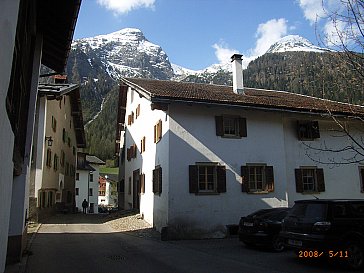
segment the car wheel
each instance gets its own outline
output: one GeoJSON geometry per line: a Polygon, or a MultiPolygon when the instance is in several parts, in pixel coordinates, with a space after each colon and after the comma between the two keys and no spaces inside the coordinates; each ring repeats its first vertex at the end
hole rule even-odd
{"type": "Polygon", "coordinates": [[[281,252],[285,249],[284,240],[277,235],[273,237],[272,244],[272,249],[276,252],[281,252]]]}
{"type": "Polygon", "coordinates": [[[364,250],[362,246],[361,246],[356,242],[351,241],[353,242],[348,242],[346,246],[346,250],[348,251],[348,258],[345,259],[346,265],[351,269],[356,270],[362,268],[364,264],[364,250]]]}

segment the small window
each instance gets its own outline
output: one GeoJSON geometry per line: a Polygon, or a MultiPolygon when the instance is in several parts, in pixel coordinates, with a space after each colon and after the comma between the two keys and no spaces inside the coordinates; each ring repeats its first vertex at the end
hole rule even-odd
{"type": "Polygon", "coordinates": [[[90,173],[89,176],[89,177],[90,180],[88,181],[93,182],[94,180],[93,173],[90,173]]]}
{"type": "Polygon", "coordinates": [[[215,117],[216,129],[216,136],[239,138],[243,137],[247,137],[247,133],[246,120],[247,119],[236,116],[217,116],[215,117]]]}
{"type": "Polygon", "coordinates": [[[54,117],[53,115],[52,117],[52,128],[53,132],[56,132],[57,125],[57,121],[54,117]]]}
{"type": "Polygon", "coordinates": [[[139,103],[136,109],[136,113],[135,116],[136,120],[140,114],[140,105],[139,103]]]}
{"type": "Polygon", "coordinates": [[[272,166],[267,166],[264,164],[249,164],[241,167],[242,185],[242,191],[249,193],[266,193],[274,191],[274,175],[272,166]]]}
{"type": "Polygon", "coordinates": [[[319,126],[318,121],[297,121],[297,129],[298,139],[301,140],[313,140],[319,138],[320,138],[319,126]]]}
{"type": "Polygon", "coordinates": [[[47,149],[46,160],[46,165],[47,167],[51,167],[52,165],[52,153],[51,149],[47,149]]]}
{"type": "Polygon", "coordinates": [[[76,173],[76,179],[78,182],[79,178],[79,173],[76,173]]]}
{"type": "Polygon", "coordinates": [[[93,188],[89,188],[89,196],[93,196],[93,188]]]}
{"type": "Polygon", "coordinates": [[[221,193],[226,192],[226,170],[225,166],[220,166],[215,163],[211,163],[199,163],[195,165],[189,165],[189,189],[190,193],[201,194],[221,193]]]}
{"type": "Polygon", "coordinates": [[[66,137],[66,132],[65,128],[63,128],[62,135],[62,140],[64,144],[66,141],[67,135],[66,137]]]}
{"type": "Polygon", "coordinates": [[[75,188],[75,193],[77,197],[79,194],[79,188],[75,188]]]}
{"type": "Polygon", "coordinates": [[[156,125],[154,125],[154,143],[158,143],[162,137],[162,122],[160,119],[156,125]]]}
{"type": "Polygon", "coordinates": [[[54,157],[53,163],[54,161],[53,166],[54,170],[57,171],[58,169],[58,156],[55,152],[54,157]]]}
{"type": "Polygon", "coordinates": [[[141,140],[141,146],[140,153],[146,152],[145,151],[145,144],[146,140],[145,135],[141,140]]]}
{"type": "Polygon", "coordinates": [[[321,192],[325,191],[325,187],[323,169],[321,169],[313,167],[302,167],[298,169],[295,169],[296,187],[296,192],[302,193],[306,193],[321,192]]]}
{"type": "Polygon", "coordinates": [[[61,150],[61,153],[60,164],[63,168],[64,167],[65,159],[65,154],[63,150],[61,150]]]}
{"type": "Polygon", "coordinates": [[[160,166],[156,166],[156,167],[153,171],[153,193],[159,195],[161,195],[162,191],[162,168],[160,166]]]}

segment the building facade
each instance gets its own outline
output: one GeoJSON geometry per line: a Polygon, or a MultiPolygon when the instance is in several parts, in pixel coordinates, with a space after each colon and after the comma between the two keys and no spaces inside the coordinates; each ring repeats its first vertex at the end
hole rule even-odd
{"type": "Polygon", "coordinates": [[[354,150],[331,154],[331,150],[337,150],[351,142],[349,137],[340,132],[340,126],[333,120],[332,115],[338,117],[355,138],[361,139],[360,122],[356,118],[364,114],[363,107],[334,102],[291,93],[240,87],[236,93],[231,87],[223,86],[137,79],[123,79],[120,92],[119,117],[124,117],[124,145],[121,149],[120,172],[124,174],[125,187],[124,192],[124,207],[138,209],[145,219],[160,231],[166,232],[170,238],[209,237],[224,236],[227,225],[237,224],[241,217],[263,208],[292,206],[295,200],[318,198],[364,198],[362,170],[363,166],[360,162],[339,164],[341,159],[353,157],[354,150]],[[338,164],[329,164],[333,158],[338,164]]]}

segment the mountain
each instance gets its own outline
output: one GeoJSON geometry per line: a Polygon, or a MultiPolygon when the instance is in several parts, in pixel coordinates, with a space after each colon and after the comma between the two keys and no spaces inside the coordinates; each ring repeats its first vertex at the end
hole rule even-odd
{"type": "Polygon", "coordinates": [[[269,53],[290,52],[294,51],[299,52],[327,52],[328,50],[314,45],[308,40],[298,35],[289,35],[280,39],[276,42],[267,50],[266,54],[269,53]]]}
{"type": "MultiPolygon", "coordinates": [[[[118,94],[118,79],[123,76],[128,77],[140,77],[156,79],[227,85],[232,85],[231,64],[215,64],[198,71],[189,69],[170,63],[168,56],[161,47],[149,41],[139,29],[128,28],[109,34],[76,40],[72,44],[67,66],[67,74],[71,82],[81,84],[81,96],[84,119],[89,153],[94,154],[104,160],[112,159],[114,154],[115,134],[118,94]]],[[[265,54],[250,62],[248,66],[244,71],[244,85],[249,87],[280,90],[293,92],[325,98],[356,103],[364,103],[364,91],[362,83],[349,64],[341,62],[336,53],[327,51],[314,45],[307,40],[296,35],[292,35],[283,38],[273,44],[265,54]]]]}

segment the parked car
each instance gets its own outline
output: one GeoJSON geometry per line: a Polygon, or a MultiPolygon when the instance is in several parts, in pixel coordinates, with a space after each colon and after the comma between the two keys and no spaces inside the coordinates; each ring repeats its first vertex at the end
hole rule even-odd
{"type": "Polygon", "coordinates": [[[247,216],[240,219],[238,232],[239,236],[239,240],[243,242],[246,246],[263,245],[267,245],[271,246],[273,250],[278,252],[284,250],[285,246],[283,242],[279,236],[281,229],[281,223],[287,214],[289,210],[288,208],[274,208],[270,209],[263,209],[255,212],[247,216]]]}
{"type": "Polygon", "coordinates": [[[358,269],[364,267],[364,200],[343,200],[335,199],[333,200],[303,200],[297,201],[283,222],[281,235],[284,239],[285,245],[295,249],[298,255],[303,258],[315,258],[319,256],[338,259],[346,264],[350,269],[358,269]]]}

